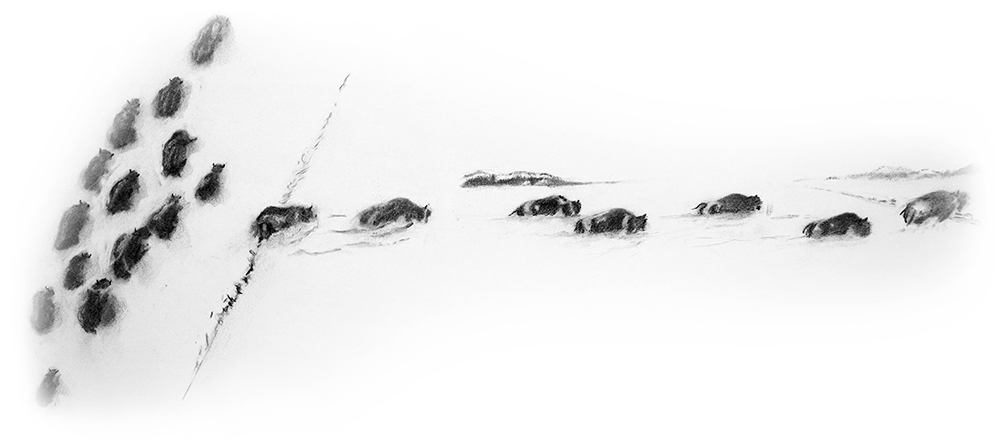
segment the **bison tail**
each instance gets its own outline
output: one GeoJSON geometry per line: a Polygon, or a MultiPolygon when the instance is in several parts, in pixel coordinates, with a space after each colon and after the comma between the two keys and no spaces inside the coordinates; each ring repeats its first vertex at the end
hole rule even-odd
{"type": "Polygon", "coordinates": [[[817,222],[813,222],[806,225],[803,230],[803,234],[804,234],[808,237],[812,237],[815,229],[817,225],[817,222]]]}
{"type": "Polygon", "coordinates": [[[900,214],[903,218],[906,225],[910,225],[913,222],[916,212],[911,205],[907,205],[901,212],[900,214]]]}

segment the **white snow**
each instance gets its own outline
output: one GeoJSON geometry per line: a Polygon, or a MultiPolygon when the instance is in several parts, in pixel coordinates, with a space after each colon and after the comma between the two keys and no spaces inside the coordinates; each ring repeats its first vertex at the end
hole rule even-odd
{"type": "MultiPolygon", "coordinates": [[[[18,411],[24,436],[45,432],[67,438],[105,430],[158,444],[193,431],[199,438],[282,442],[316,433],[351,444],[556,444],[977,445],[996,441],[998,305],[992,290],[996,248],[988,156],[996,147],[996,65],[958,51],[996,27],[973,14],[944,14],[970,22],[945,45],[894,18],[899,9],[866,8],[860,37],[835,18],[799,25],[730,4],[723,12],[684,8],[664,14],[553,6],[467,9],[457,6],[319,9],[291,7],[271,11],[184,9],[142,13],[115,32],[82,39],[97,48],[40,46],[58,59],[84,51],[97,53],[96,83],[45,92],[55,111],[28,107],[30,143],[12,146],[41,187],[15,202],[27,222],[4,234],[24,234],[18,265],[10,340],[23,340],[28,352],[11,356],[10,368],[29,370],[14,381],[13,408],[26,409],[44,370],[59,367],[66,389],[55,409],[18,411]],[[126,308],[116,325],[96,336],[82,333],[74,314],[83,289],[70,293],[58,287],[65,263],[78,249],[55,255],[50,248],[61,211],[83,197],[96,213],[84,245],[103,267],[116,236],[141,224],[171,193],[182,193],[187,203],[174,241],[155,240],[133,279],[113,286],[126,308]],[[181,399],[213,319],[246,267],[252,218],[280,198],[302,152],[312,144],[336,96],[338,104],[327,135],[290,202],[317,206],[319,227],[298,242],[264,244],[250,282],[185,400],[181,399]],[[506,217],[520,202],[553,194],[583,201],[583,215],[618,206],[649,217],[647,233],[620,237],[574,236],[572,218],[529,219],[506,217]],[[131,96],[142,99],[138,144],[116,155],[99,198],[79,189],[78,174],[96,152],[117,109],[131,96]],[[399,195],[434,209],[429,223],[381,238],[341,233],[358,210],[399,195]],[[907,200],[937,189],[970,191],[969,219],[905,230],[899,212],[907,200]],[[478,170],[550,172],[566,180],[622,182],[565,187],[459,188],[464,174],[478,170]],[[220,12],[232,19],[233,41],[208,69],[186,66],[187,46],[205,20],[220,12]],[[988,168],[967,176],[909,181],[809,180],[891,164],[942,171],[981,162],[988,168]],[[816,241],[800,237],[805,223],[848,211],[870,218],[874,232],[866,239],[816,241]],[[733,192],[760,195],[766,209],[745,219],[692,216],[691,207],[733,192]],[[159,173],[161,144],[179,127],[199,138],[183,178],[166,180],[159,173]],[[101,212],[109,185],[131,168],[140,171],[144,189],[136,211],[108,218],[101,212]],[[27,310],[34,290],[53,285],[62,319],[49,335],[31,333],[27,310]],[[154,120],[148,104],[173,75],[192,88],[176,119],[154,120]],[[197,204],[193,188],[214,163],[227,164],[220,203],[197,204]],[[952,64],[939,71],[918,70],[937,60],[952,64]],[[897,201],[891,207],[858,196],[897,201]],[[65,132],[36,132],[65,124],[65,132]]],[[[98,12],[82,14],[89,26],[60,22],[62,37],[116,24],[98,12]]],[[[33,85],[73,83],[77,73],[43,73],[33,85]]]]}

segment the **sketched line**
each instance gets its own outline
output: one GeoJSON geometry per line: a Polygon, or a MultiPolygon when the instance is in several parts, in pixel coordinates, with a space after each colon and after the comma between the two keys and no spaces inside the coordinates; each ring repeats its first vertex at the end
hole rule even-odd
{"type": "MultiPolygon", "coordinates": [[[[248,285],[253,272],[258,254],[264,241],[259,239],[255,248],[250,250],[250,255],[247,269],[243,277],[234,284],[235,292],[226,296],[223,300],[224,304],[223,308],[219,313],[211,312],[210,317],[216,317],[216,322],[210,333],[205,333],[205,345],[200,349],[191,378],[182,398],[186,398],[208,356],[221,329],[225,320],[243,293],[244,289],[248,285]]],[[[287,204],[293,192],[309,170],[311,159],[321,144],[334,112],[338,104],[337,100],[350,75],[348,74],[338,89],[336,97],[330,111],[326,117],[314,144],[306,149],[301,156],[291,179],[287,185],[286,190],[279,201],[281,205],[287,204]]],[[[302,237],[308,236],[315,228],[305,233],[302,237]]]]}
{"type": "Polygon", "coordinates": [[[863,200],[884,206],[893,208],[897,206],[897,202],[895,198],[882,199],[855,194],[823,188],[815,187],[809,187],[809,188],[817,190],[839,194],[863,200]]]}
{"type": "Polygon", "coordinates": [[[310,251],[303,249],[301,249],[293,253],[293,255],[303,255],[314,256],[323,255],[331,253],[343,251],[346,247],[380,247],[394,245],[408,240],[411,238],[405,238],[392,242],[386,243],[358,242],[327,250],[315,251],[310,251]]]}
{"type": "Polygon", "coordinates": [[[286,186],[286,191],[279,201],[280,205],[285,205],[289,200],[294,190],[298,184],[305,176],[309,169],[312,156],[317,151],[319,146],[323,139],[327,127],[333,114],[332,110],[326,118],[318,136],[313,145],[304,151],[294,172],[292,178],[286,186]]]}
{"type": "Polygon", "coordinates": [[[300,249],[292,254],[294,255],[305,255],[314,256],[327,254],[335,252],[343,251],[343,248],[335,248],[333,249],[314,252],[308,251],[304,249],[300,249]]]}
{"type": "Polygon", "coordinates": [[[248,266],[243,277],[234,284],[235,291],[223,299],[224,305],[222,310],[218,313],[212,312],[209,317],[216,317],[216,322],[211,332],[205,334],[205,345],[199,350],[199,357],[196,361],[192,376],[182,398],[182,401],[186,397],[209,354],[219,333],[225,319],[244,292],[244,288],[248,285],[253,273],[259,251],[263,243],[263,239],[257,243],[255,248],[250,250],[250,256],[248,260],[248,266]]]}
{"type": "MultiPolygon", "coordinates": [[[[287,185],[286,190],[278,204],[284,205],[288,203],[292,194],[297,186],[305,177],[310,167],[311,159],[319,147],[322,142],[329,124],[338,104],[336,97],[334,103],[326,117],[314,144],[306,149],[301,156],[291,179],[287,185]]],[[[337,92],[338,98],[350,75],[349,73],[344,79],[337,92]]]]}

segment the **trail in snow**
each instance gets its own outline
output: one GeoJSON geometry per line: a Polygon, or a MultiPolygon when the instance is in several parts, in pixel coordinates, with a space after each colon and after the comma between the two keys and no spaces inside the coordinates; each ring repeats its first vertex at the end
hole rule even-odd
{"type": "MultiPolygon", "coordinates": [[[[221,311],[210,314],[216,321],[210,332],[205,334],[205,344],[200,348],[198,358],[193,369],[192,376],[182,398],[186,398],[211,350],[225,320],[249,284],[261,248],[265,240],[260,240],[250,251],[247,268],[243,276],[234,285],[235,290],[232,294],[228,294],[223,300],[224,305],[221,311]]],[[[279,205],[286,205],[300,182],[304,179],[309,170],[311,159],[320,146],[339,102],[339,97],[351,74],[347,74],[338,89],[331,110],[326,117],[314,144],[306,148],[302,154],[283,195],[279,201],[279,205]]],[[[307,236],[314,228],[305,233],[302,237],[307,236]]],[[[302,238],[300,237],[290,242],[296,242],[302,238]]]]}
{"type": "Polygon", "coordinates": [[[250,250],[250,255],[248,261],[248,266],[242,278],[234,284],[235,289],[234,293],[227,295],[223,300],[224,305],[221,311],[217,313],[213,312],[210,316],[216,318],[216,322],[211,332],[205,334],[205,344],[199,351],[199,356],[196,362],[191,379],[182,398],[186,397],[192,386],[196,377],[212,348],[225,319],[243,292],[244,288],[248,285],[255,266],[258,253],[263,241],[259,241],[254,248],[250,250]]]}
{"type": "Polygon", "coordinates": [[[839,194],[867,201],[881,205],[890,207],[894,207],[898,204],[895,198],[884,198],[872,197],[839,191],[816,187],[809,187],[816,190],[817,190],[839,194]]]}
{"type": "MultiPolygon", "coordinates": [[[[311,160],[313,156],[318,149],[325,135],[326,130],[329,124],[338,104],[337,100],[335,99],[332,110],[328,114],[313,145],[305,150],[299,160],[299,162],[286,188],[286,191],[278,203],[282,205],[287,204],[290,198],[300,181],[304,179],[309,169],[311,160]]],[[[338,100],[341,92],[346,84],[350,74],[348,74],[344,79],[337,92],[338,100]]]]}
{"type": "Polygon", "coordinates": [[[409,240],[410,238],[407,237],[385,243],[376,243],[364,241],[346,244],[335,248],[316,251],[313,251],[304,249],[300,249],[293,253],[293,255],[301,255],[316,256],[343,251],[345,248],[356,247],[380,247],[398,244],[409,240]]]}

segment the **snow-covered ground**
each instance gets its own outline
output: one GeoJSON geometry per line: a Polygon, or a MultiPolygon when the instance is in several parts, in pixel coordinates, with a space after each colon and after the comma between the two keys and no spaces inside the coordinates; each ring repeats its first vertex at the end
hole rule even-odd
{"type": "MultiPolygon", "coordinates": [[[[94,88],[57,89],[70,111],[51,112],[59,123],[81,118],[43,149],[35,127],[30,161],[37,188],[14,208],[35,219],[4,234],[21,234],[15,309],[9,337],[28,347],[11,369],[26,369],[9,401],[27,414],[23,430],[84,431],[195,431],[244,438],[256,430],[332,433],[334,438],[377,444],[632,444],[676,440],[683,444],[774,445],[988,444],[998,413],[998,303],[991,293],[995,243],[989,166],[970,175],[909,181],[821,180],[890,165],[943,171],[988,161],[995,146],[995,110],[982,105],[997,90],[979,90],[997,69],[924,45],[920,33],[899,25],[928,59],[952,62],[957,71],[920,72],[925,62],[895,48],[896,64],[880,65],[879,52],[860,53],[866,64],[835,51],[818,52],[847,66],[875,66],[863,80],[823,69],[829,62],[812,55],[786,66],[781,51],[709,40],[690,50],[675,37],[705,35],[674,15],[639,17],[628,12],[552,9],[466,10],[366,10],[351,6],[341,10],[233,11],[233,40],[207,69],[186,65],[187,46],[204,20],[217,11],[145,13],[97,42],[109,47],[118,35],[132,37],[125,49],[97,61],[95,71],[122,70],[94,88]],[[131,281],[113,284],[124,310],[115,325],[95,335],[82,332],[74,316],[82,292],[57,288],[67,259],[86,247],[103,270],[115,237],[138,226],[172,193],[183,193],[187,203],[173,241],[155,241],[131,281]],[[252,218],[280,198],[303,150],[311,145],[335,101],[332,123],[291,203],[316,206],[321,219],[301,241],[264,243],[250,280],[192,385],[193,369],[225,297],[246,270],[252,218]],[[508,218],[519,203],[552,194],[582,201],[584,215],[619,206],[649,217],[647,233],[621,237],[575,236],[572,218],[508,218]],[[102,144],[113,115],[132,96],[144,103],[136,146],[116,154],[100,196],[79,189],[76,175],[102,144]],[[340,233],[359,210],[400,195],[433,209],[429,223],[382,238],[340,233]],[[907,200],[937,189],[969,191],[971,219],[905,230],[899,212],[907,200]],[[565,187],[459,188],[463,175],[476,170],[547,172],[574,181],[618,182],[565,187]],[[848,211],[870,218],[874,232],[866,239],[818,241],[800,237],[805,223],[848,211]],[[50,249],[60,214],[79,199],[89,201],[96,216],[81,247],[57,254],[50,249]],[[160,147],[173,131],[183,128],[199,139],[183,178],[167,180],[158,174],[160,147]],[[742,219],[691,215],[694,205],[734,192],[760,195],[765,210],[742,219]],[[101,212],[110,183],[132,168],[140,171],[144,189],[136,211],[108,217],[101,212]],[[46,284],[55,287],[60,319],[52,332],[38,337],[27,323],[29,297],[46,284]],[[173,120],[154,120],[147,104],[172,76],[181,76],[190,89],[189,99],[173,120]],[[54,411],[27,410],[40,377],[51,367],[60,368],[64,387],[54,411]],[[223,197],[214,205],[194,202],[193,188],[214,163],[226,163],[223,197]],[[705,73],[726,67],[699,54],[748,64],[739,79],[705,73]],[[941,87],[942,80],[964,80],[967,91],[941,87]],[[606,35],[590,24],[611,24],[622,34],[606,35]],[[826,80],[829,89],[791,79],[826,80]],[[889,207],[857,196],[896,201],[889,207]]],[[[835,48],[861,50],[882,41],[875,31],[835,48]]],[[[796,39],[756,37],[762,46],[795,45],[796,39]]],[[[36,84],[70,82],[72,75],[46,73],[36,84]]],[[[951,41],[960,47],[977,36],[960,34],[951,41]]],[[[822,29],[811,35],[814,44],[826,43],[822,29]]]]}

